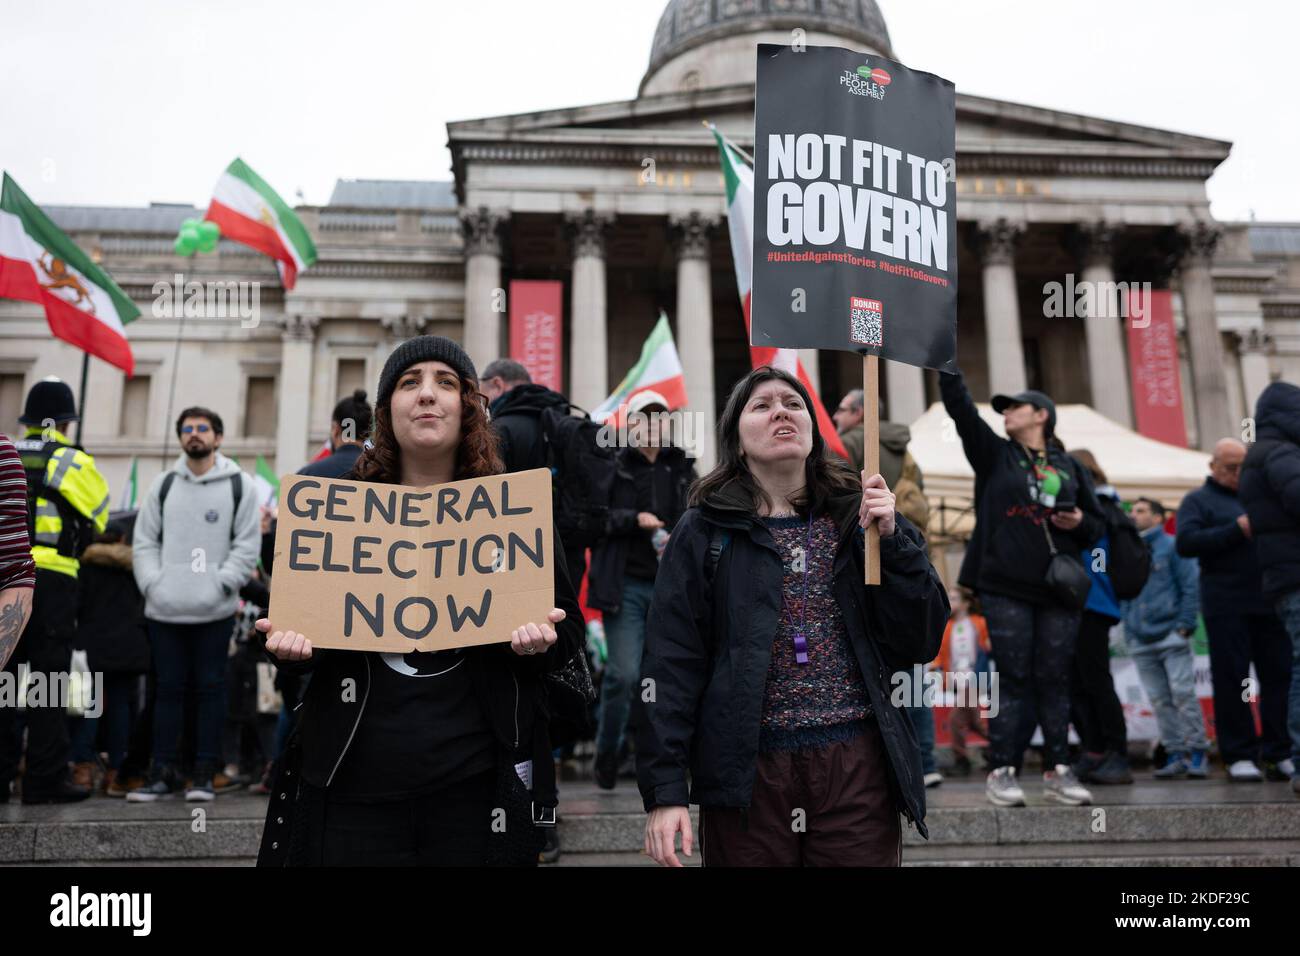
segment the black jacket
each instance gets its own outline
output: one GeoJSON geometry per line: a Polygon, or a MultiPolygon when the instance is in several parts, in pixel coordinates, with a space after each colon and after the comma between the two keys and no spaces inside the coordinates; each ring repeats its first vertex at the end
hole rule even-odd
{"type": "Polygon", "coordinates": [[[336,479],[342,478],[352,470],[362,451],[362,446],[350,443],[341,445],[328,456],[318,461],[310,462],[297,471],[299,475],[336,479]]]}
{"type": "Polygon", "coordinates": [[[1204,486],[1184,496],[1177,513],[1176,526],[1176,550],[1180,556],[1199,559],[1201,610],[1206,617],[1226,613],[1249,614],[1269,614],[1272,610],[1261,590],[1261,576],[1255,543],[1246,537],[1236,520],[1245,510],[1237,493],[1207,477],[1204,486]]]}
{"type": "Polygon", "coordinates": [[[78,578],[77,647],[85,649],[91,672],[146,673],[150,670],[150,651],[143,613],[143,601],[134,579],[131,544],[124,543],[93,543],[80,556],[81,567],[78,578]]]}
{"type": "Polygon", "coordinates": [[[664,522],[666,530],[671,533],[686,507],[689,488],[696,476],[693,462],[680,447],[661,448],[653,464],[636,448],[623,448],[617,456],[618,465],[612,490],[606,535],[593,550],[588,586],[588,605],[603,611],[617,612],[621,604],[623,585],[630,550],[637,547],[642,553],[637,556],[639,564],[645,564],[648,550],[652,578],[655,570],[651,533],[638,527],[637,514],[642,511],[650,512],[664,522]]]}
{"type": "MultiPolygon", "coordinates": [[[[722,493],[684,514],[670,540],[661,565],[647,626],[641,678],[654,680],[654,703],[635,696],[638,782],[646,810],[659,806],[749,807],[755,777],[763,697],[782,602],[783,562],[770,533],[741,496],[722,493]],[[730,534],[710,581],[705,568],[714,527],[730,534]]],[[[881,541],[882,585],[868,589],[864,583],[864,537],[858,525],[859,492],[831,499],[826,509],[840,528],[832,583],[890,760],[891,787],[899,808],[925,837],[925,798],[918,744],[908,714],[890,703],[892,672],[934,659],[950,612],[944,586],[929,562],[921,534],[900,515],[896,534],[881,541]]]]}
{"type": "MultiPolygon", "coordinates": [[[[557,627],[558,641],[542,656],[519,656],[506,644],[485,645],[466,650],[477,697],[496,739],[499,787],[512,783],[518,788],[514,765],[532,758],[535,776],[532,802],[538,808],[558,805],[547,725],[550,714],[544,674],[559,668],[583,647],[584,623],[565,565],[562,542],[556,532],[553,539],[554,604],[566,612],[566,619],[557,627]]],[[[306,662],[285,662],[270,658],[281,670],[294,675],[312,675],[302,702],[298,725],[278,766],[259,857],[259,865],[291,865],[296,861],[290,851],[294,841],[295,812],[303,784],[328,789],[367,708],[383,706],[383,700],[369,700],[372,653],[321,648],[306,662]],[[340,689],[349,686],[355,690],[346,698],[340,689]]],[[[506,809],[506,832],[533,830],[526,798],[500,804],[506,809]]]]}
{"type": "Polygon", "coordinates": [[[570,403],[564,396],[541,385],[529,383],[515,387],[497,398],[490,407],[490,414],[500,440],[500,449],[506,472],[513,473],[548,466],[545,441],[540,419],[540,412],[546,408],[566,409],[570,403]]]}
{"type": "Polygon", "coordinates": [[[960,374],[939,374],[944,406],[953,421],[975,475],[974,487],[976,522],[959,574],[959,583],[970,589],[1004,595],[1038,605],[1060,603],[1044,579],[1052,556],[1043,527],[1047,528],[1058,552],[1082,563],[1081,552],[1096,543],[1105,532],[1104,515],[1081,466],[1059,448],[1048,448],[1048,466],[1056,470],[1063,481],[1057,507],[1067,508],[1072,502],[1083,512],[1083,521],[1072,531],[1063,531],[1052,525],[1044,509],[1031,497],[1032,473],[1029,459],[1021,444],[1000,436],[981,418],[960,374]]]}
{"type": "Polygon", "coordinates": [[[1248,453],[1241,471],[1239,497],[1248,514],[1262,572],[1262,591],[1272,601],[1300,588],[1300,387],[1280,381],[1270,384],[1261,394],[1256,407],[1256,441],[1248,453]]]}

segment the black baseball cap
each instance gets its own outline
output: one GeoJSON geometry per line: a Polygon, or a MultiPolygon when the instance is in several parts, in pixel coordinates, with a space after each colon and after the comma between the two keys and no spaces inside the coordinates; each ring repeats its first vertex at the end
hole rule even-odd
{"type": "Polygon", "coordinates": [[[997,394],[992,397],[991,404],[994,411],[1001,414],[1010,406],[1021,404],[1028,404],[1038,409],[1048,411],[1048,419],[1046,425],[1046,432],[1050,437],[1054,432],[1057,417],[1055,405],[1051,398],[1041,391],[1033,390],[1028,390],[1012,395],[997,394]]]}

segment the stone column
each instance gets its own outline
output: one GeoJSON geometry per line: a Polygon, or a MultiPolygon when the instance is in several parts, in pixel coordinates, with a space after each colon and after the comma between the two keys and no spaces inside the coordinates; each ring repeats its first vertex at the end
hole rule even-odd
{"type": "Polygon", "coordinates": [[[983,286],[986,332],[986,344],[991,394],[1014,394],[1026,389],[1026,382],[1014,263],[1014,249],[1016,238],[1024,229],[1023,225],[999,218],[995,222],[979,224],[976,244],[983,263],[983,286]]]}
{"type": "Polygon", "coordinates": [[[1180,227],[1179,236],[1182,241],[1182,253],[1179,266],[1179,279],[1192,371],[1192,381],[1196,404],[1197,442],[1202,449],[1210,449],[1219,438],[1236,436],[1240,430],[1230,419],[1224,368],[1225,355],[1217,322],[1211,266],[1212,256],[1219,237],[1219,231],[1203,222],[1180,227]]]}
{"type": "Polygon", "coordinates": [[[570,401],[588,411],[594,409],[608,396],[606,279],[605,268],[605,240],[612,216],[588,210],[582,213],[565,217],[573,251],[571,302],[570,401]]]}
{"type": "Polygon", "coordinates": [[[506,214],[481,207],[475,211],[461,211],[465,261],[465,298],[463,346],[478,370],[502,355],[502,322],[506,306],[501,274],[502,241],[501,236],[506,214]]]}
{"type": "Polygon", "coordinates": [[[278,379],[278,408],[276,442],[276,470],[279,475],[295,471],[307,461],[314,338],[320,319],[318,315],[286,314],[282,321],[282,356],[278,379]]]}
{"type": "Polygon", "coordinates": [[[889,421],[910,425],[918,419],[926,410],[924,370],[918,367],[888,360],[881,360],[884,369],[886,388],[886,416],[889,421]]]}
{"type": "Polygon", "coordinates": [[[1133,422],[1122,318],[1113,268],[1113,248],[1119,230],[1104,221],[1079,225],[1072,234],[1070,243],[1081,264],[1083,288],[1092,290],[1084,300],[1086,304],[1084,319],[1088,364],[1091,386],[1092,406],[1101,414],[1127,428],[1132,428],[1133,422]]]}
{"type": "Polygon", "coordinates": [[[1241,377],[1245,416],[1254,417],[1256,404],[1260,394],[1271,382],[1269,358],[1273,343],[1271,337],[1258,328],[1253,328],[1244,333],[1237,333],[1241,377]]]}
{"type": "Polygon", "coordinates": [[[711,233],[719,221],[693,212],[686,216],[671,217],[669,224],[677,255],[677,291],[676,338],[682,365],[693,429],[687,435],[694,438],[693,451],[697,456],[696,471],[702,475],[713,469],[716,459],[715,436],[715,390],[713,348],[713,321],[711,303],[711,233]]]}

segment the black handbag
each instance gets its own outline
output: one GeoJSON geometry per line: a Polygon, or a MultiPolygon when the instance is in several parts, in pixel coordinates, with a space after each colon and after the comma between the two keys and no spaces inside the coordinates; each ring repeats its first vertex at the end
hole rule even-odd
{"type": "Polygon", "coordinates": [[[1045,516],[1042,524],[1049,547],[1051,558],[1045,574],[1045,581],[1063,605],[1069,610],[1080,611],[1085,607],[1092,584],[1091,576],[1080,562],[1058,552],[1047,525],[1048,518],[1045,516]]]}

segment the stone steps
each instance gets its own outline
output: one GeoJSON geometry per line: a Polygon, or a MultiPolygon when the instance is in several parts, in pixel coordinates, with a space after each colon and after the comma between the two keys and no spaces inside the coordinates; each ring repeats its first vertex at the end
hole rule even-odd
{"type": "MultiPolygon", "coordinates": [[[[1073,808],[1043,803],[1040,793],[1029,793],[1030,807],[1001,809],[986,804],[980,784],[958,783],[928,794],[930,841],[923,841],[914,830],[904,829],[905,865],[1300,865],[1300,806],[1287,785],[1143,784],[1097,792],[1098,806],[1073,808]]],[[[247,865],[256,858],[267,799],[237,792],[205,805],[173,801],[144,805],[104,799],[63,807],[0,806],[0,865],[65,865],[128,864],[247,865]]],[[[561,784],[560,833],[564,865],[654,865],[640,854],[645,818],[633,787],[606,793],[580,781],[561,784]]]]}

